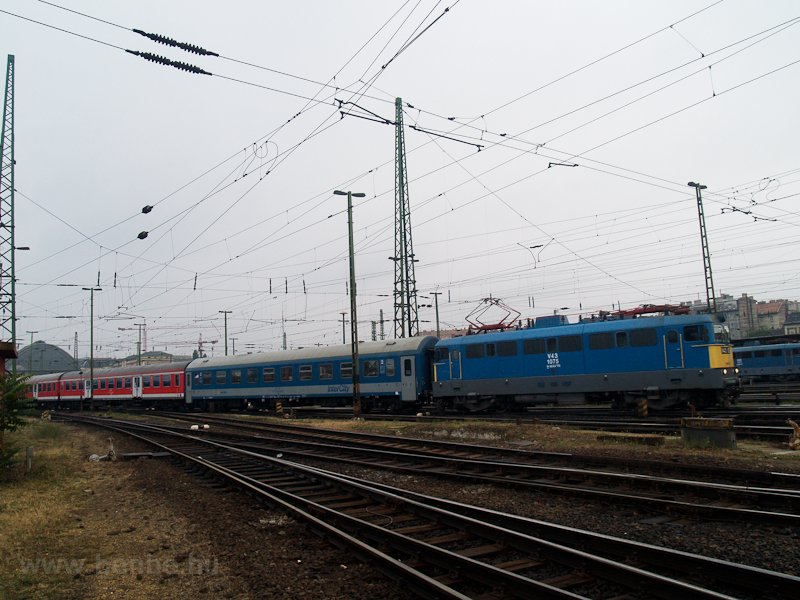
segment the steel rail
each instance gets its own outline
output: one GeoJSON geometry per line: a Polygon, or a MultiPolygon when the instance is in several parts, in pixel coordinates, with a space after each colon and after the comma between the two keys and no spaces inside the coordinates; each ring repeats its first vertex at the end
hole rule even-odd
{"type": "MultiPolygon", "coordinates": [[[[445,571],[439,578],[425,576],[424,584],[430,586],[432,582],[442,585],[440,580],[462,583],[466,580],[480,583],[491,589],[501,588],[503,594],[523,598],[584,598],[567,590],[513,572],[471,557],[507,550],[538,555],[547,551],[548,558],[578,572],[570,576],[551,578],[554,582],[588,582],[580,573],[588,571],[595,578],[602,578],[658,598],[732,598],[726,595],[567,547],[412,500],[331,474],[327,474],[276,458],[268,457],[215,442],[142,424],[112,422],[79,418],[79,422],[90,423],[132,435],[195,464],[202,466],[263,496],[269,501],[312,521],[313,525],[329,531],[334,522],[350,536],[360,535],[381,544],[388,544],[405,555],[418,558],[445,571]],[[305,474],[305,479],[324,480],[325,485],[347,489],[356,496],[374,499],[403,513],[410,512],[416,515],[415,519],[425,518],[437,522],[428,529],[438,530],[445,526],[467,532],[469,536],[480,539],[480,546],[457,551],[444,548],[357,518],[346,511],[336,510],[336,506],[350,508],[350,513],[364,512],[365,516],[376,516],[362,504],[347,502],[341,496],[333,496],[334,504],[326,505],[280,488],[297,486],[297,477],[267,477],[261,474],[267,481],[240,472],[241,462],[231,455],[241,455],[270,465],[281,471],[305,474]],[[170,446],[131,430],[146,430],[149,434],[178,438],[192,447],[183,449],[170,446]],[[220,457],[209,457],[205,450],[215,450],[227,453],[220,457]],[[237,468],[224,464],[231,460],[237,468]]],[[[539,565],[542,558],[511,561],[508,565],[539,565]]],[[[369,550],[362,543],[357,546],[362,551],[369,550]]],[[[457,593],[443,597],[466,597],[457,593]]],[[[406,569],[418,570],[400,562],[406,569]]],[[[407,527],[399,530],[417,529],[421,527],[407,527]]],[[[446,584],[441,592],[451,589],[446,584]]]]}

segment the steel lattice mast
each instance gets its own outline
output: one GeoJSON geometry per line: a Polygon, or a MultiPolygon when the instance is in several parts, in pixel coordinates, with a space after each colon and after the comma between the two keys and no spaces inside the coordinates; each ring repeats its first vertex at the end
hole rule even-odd
{"type": "Polygon", "coordinates": [[[392,258],[395,264],[394,305],[395,309],[394,328],[395,338],[413,337],[419,333],[418,305],[414,263],[416,262],[413,248],[410,204],[409,199],[403,122],[402,99],[396,97],[396,121],[395,206],[396,210],[395,221],[395,254],[392,258]]]}
{"type": "MultiPolygon", "coordinates": [[[[8,56],[0,154],[0,365],[5,372],[5,359],[17,358],[16,341],[14,246],[14,55],[8,56]]],[[[16,360],[12,368],[16,372],[16,360]]]]}

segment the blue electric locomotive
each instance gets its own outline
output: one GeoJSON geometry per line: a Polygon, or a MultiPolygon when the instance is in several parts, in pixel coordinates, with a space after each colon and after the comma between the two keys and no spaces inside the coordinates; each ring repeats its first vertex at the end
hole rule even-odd
{"type": "Polygon", "coordinates": [[[706,315],[684,315],[567,323],[565,319],[538,319],[535,327],[442,340],[437,344],[434,355],[432,396],[437,405],[471,412],[495,408],[513,409],[535,404],[560,403],[611,402],[617,406],[632,405],[645,398],[653,409],[694,403],[698,408],[727,402],[737,397],[739,382],[726,329],[706,315]]]}
{"type": "Polygon", "coordinates": [[[735,364],[740,370],[740,374],[743,381],[748,383],[761,382],[787,382],[800,380],[800,343],[782,343],[739,347],[734,349],[735,364]]]}
{"type": "MultiPolygon", "coordinates": [[[[298,405],[343,406],[352,404],[352,362],[350,345],[343,345],[212,358],[203,358],[192,361],[186,369],[186,405],[192,407],[213,410],[254,407],[273,408],[279,400],[284,407],[298,405]]],[[[413,410],[428,400],[430,387],[430,359],[437,338],[429,336],[359,343],[360,387],[363,410],[399,411],[407,408],[413,410]]]]}

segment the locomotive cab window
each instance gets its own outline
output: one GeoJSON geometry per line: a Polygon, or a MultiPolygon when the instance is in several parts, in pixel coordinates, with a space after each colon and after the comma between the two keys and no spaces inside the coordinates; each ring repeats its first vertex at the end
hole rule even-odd
{"type": "Polygon", "coordinates": [[[517,343],[510,341],[503,342],[499,342],[497,345],[497,354],[504,357],[517,355],[517,343]]]}
{"type": "Polygon", "coordinates": [[[548,338],[546,344],[548,354],[549,353],[554,353],[558,352],[558,342],[557,338],[548,338]]]}
{"type": "Polygon", "coordinates": [[[700,325],[692,325],[683,327],[684,335],[684,339],[688,342],[708,342],[708,332],[706,328],[700,325]]]}
{"type": "Polygon", "coordinates": [[[493,343],[488,343],[490,344],[486,344],[486,356],[488,357],[492,357],[496,355],[496,345],[493,343]]]}
{"type": "Polygon", "coordinates": [[[299,368],[299,380],[304,381],[311,380],[312,376],[312,365],[301,365],[299,368]]]}
{"type": "Polygon", "coordinates": [[[364,377],[378,377],[378,360],[367,360],[363,362],[364,377]]]}
{"type": "Polygon", "coordinates": [[[319,375],[320,379],[333,379],[333,363],[327,363],[325,364],[319,364],[319,375]]]}
{"type": "Polygon", "coordinates": [[[677,343],[678,341],[678,333],[674,330],[669,330],[667,333],[667,342],[670,343],[677,343]]]}
{"type": "Polygon", "coordinates": [[[449,357],[449,349],[445,347],[435,348],[434,353],[434,361],[439,362],[444,362],[448,361],[449,357]]]}
{"type": "Polygon", "coordinates": [[[470,344],[466,346],[466,357],[471,359],[472,358],[484,358],[484,344],[470,344]]]}

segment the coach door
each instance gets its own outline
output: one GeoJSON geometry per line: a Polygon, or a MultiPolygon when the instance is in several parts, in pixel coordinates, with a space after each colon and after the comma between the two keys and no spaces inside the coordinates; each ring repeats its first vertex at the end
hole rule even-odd
{"type": "Polygon", "coordinates": [[[132,396],[135,398],[142,398],[142,376],[134,376],[132,380],[132,396]]]}
{"type": "Polygon", "coordinates": [[[83,380],[84,392],[84,398],[89,399],[93,397],[92,389],[91,380],[87,379],[83,380]]]}
{"type": "Polygon", "coordinates": [[[414,401],[417,399],[415,365],[415,356],[404,356],[400,358],[401,364],[401,383],[402,401],[414,401]]]}
{"type": "Polygon", "coordinates": [[[683,338],[676,330],[668,330],[663,337],[664,342],[665,368],[670,369],[684,368],[684,361],[683,338]]]}

